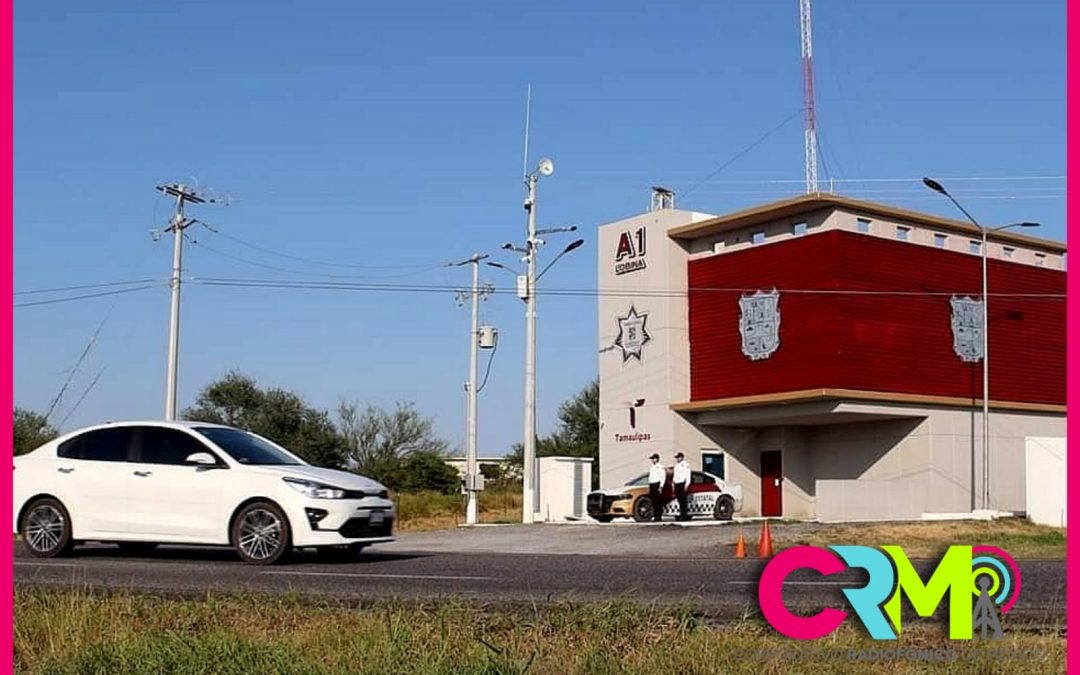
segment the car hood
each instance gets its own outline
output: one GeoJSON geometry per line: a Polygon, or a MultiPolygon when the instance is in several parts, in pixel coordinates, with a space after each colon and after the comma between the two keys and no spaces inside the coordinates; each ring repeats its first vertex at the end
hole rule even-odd
{"type": "Polygon", "coordinates": [[[638,492],[643,491],[644,488],[637,486],[620,486],[620,487],[601,489],[593,491],[594,494],[597,493],[607,496],[616,496],[624,494],[635,494],[638,492]]]}
{"type": "Polygon", "coordinates": [[[348,472],[305,465],[264,465],[257,468],[265,473],[314,481],[343,489],[360,490],[367,492],[376,492],[387,489],[383,485],[367,477],[348,472]]]}

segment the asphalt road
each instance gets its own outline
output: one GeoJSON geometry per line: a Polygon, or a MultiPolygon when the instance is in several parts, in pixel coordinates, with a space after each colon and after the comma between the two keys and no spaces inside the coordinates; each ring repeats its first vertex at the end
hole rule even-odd
{"type": "MultiPolygon", "coordinates": [[[[729,557],[685,557],[615,556],[556,553],[458,552],[401,550],[400,542],[390,551],[372,547],[356,562],[336,564],[318,563],[313,556],[300,551],[286,564],[266,568],[241,564],[230,550],[210,548],[162,547],[148,555],[131,556],[105,545],[80,547],[72,558],[41,560],[29,557],[16,542],[14,574],[15,584],[103,589],[124,589],[183,594],[203,594],[209,591],[291,592],[356,601],[390,598],[409,600],[466,599],[492,603],[541,604],[559,600],[625,597],[644,602],[691,603],[699,612],[716,617],[735,617],[757,610],[757,581],[764,563],[753,559],[736,560],[729,557]]],[[[1065,623],[1065,561],[1020,561],[1024,589],[1011,617],[1046,623],[1065,623]]],[[[842,605],[841,588],[863,585],[866,577],[855,571],[824,578],[810,572],[792,574],[785,587],[785,603],[808,610],[842,605]]],[[[917,561],[916,566],[923,574],[935,564],[917,561]]]]}

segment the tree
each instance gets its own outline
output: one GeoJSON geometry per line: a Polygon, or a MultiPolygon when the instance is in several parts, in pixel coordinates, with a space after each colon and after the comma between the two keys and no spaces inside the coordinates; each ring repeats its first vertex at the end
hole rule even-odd
{"type": "Polygon", "coordinates": [[[46,417],[30,410],[22,408],[16,406],[13,411],[13,452],[15,456],[27,453],[58,436],[58,431],[49,424],[46,417]]]}
{"type": "MultiPolygon", "coordinates": [[[[594,380],[574,396],[561,404],[558,413],[558,424],[555,430],[550,436],[536,438],[536,457],[556,456],[587,457],[594,459],[594,488],[598,480],[599,440],[599,380],[594,380]]],[[[507,464],[519,468],[523,466],[523,449],[521,443],[515,443],[506,458],[507,464]]]]}
{"type": "Polygon", "coordinates": [[[202,389],[193,407],[185,410],[182,415],[185,419],[230,425],[247,430],[265,437],[288,449],[314,465],[340,469],[345,464],[344,443],[327,412],[309,407],[298,394],[279,388],[260,389],[253,378],[231,370],[226,376],[202,389]]]}
{"type": "Polygon", "coordinates": [[[458,485],[457,473],[443,462],[449,445],[434,432],[433,420],[424,416],[410,402],[398,402],[391,412],[373,404],[362,407],[357,403],[342,401],[338,409],[338,430],[344,441],[349,469],[380,481],[391,488],[399,490],[422,489],[451,490],[458,485]]]}
{"type": "Polygon", "coordinates": [[[562,404],[558,412],[559,424],[554,435],[558,441],[559,451],[570,456],[598,458],[599,440],[599,379],[593,381],[572,398],[562,404]]]}

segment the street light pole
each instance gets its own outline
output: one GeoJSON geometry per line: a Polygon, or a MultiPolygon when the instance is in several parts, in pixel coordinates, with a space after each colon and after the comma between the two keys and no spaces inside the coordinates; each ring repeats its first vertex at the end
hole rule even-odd
{"type": "Polygon", "coordinates": [[[536,382],[536,295],[535,291],[536,275],[536,257],[538,245],[536,237],[536,190],[539,174],[535,171],[527,176],[528,195],[525,202],[527,213],[526,261],[525,360],[524,422],[523,437],[523,505],[522,524],[530,524],[534,523],[535,503],[536,382]]]}
{"type": "Polygon", "coordinates": [[[942,184],[930,178],[924,178],[923,182],[928,188],[945,196],[981,231],[981,282],[982,316],[982,405],[983,439],[982,476],[982,509],[989,509],[991,505],[990,475],[990,439],[989,406],[990,395],[989,382],[989,322],[988,299],[988,236],[990,232],[995,232],[1015,227],[1037,227],[1039,223],[1027,222],[1019,222],[991,228],[984,227],[946,190],[942,184]]]}

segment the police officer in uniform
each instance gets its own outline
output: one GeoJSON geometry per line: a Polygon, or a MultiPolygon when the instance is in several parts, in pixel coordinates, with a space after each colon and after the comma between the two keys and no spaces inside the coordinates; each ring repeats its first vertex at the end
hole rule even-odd
{"type": "Polygon", "coordinates": [[[692,470],[688,462],[685,461],[683,453],[677,452],[674,457],[675,463],[673,474],[673,481],[675,493],[679,507],[679,512],[678,520],[683,521],[691,520],[688,510],[688,491],[691,481],[691,476],[692,470]]]}
{"type": "Polygon", "coordinates": [[[651,463],[648,474],[649,490],[650,498],[654,507],[653,522],[660,522],[662,517],[663,507],[662,492],[663,484],[666,478],[666,469],[660,462],[660,455],[654,452],[650,457],[651,463]]]}

